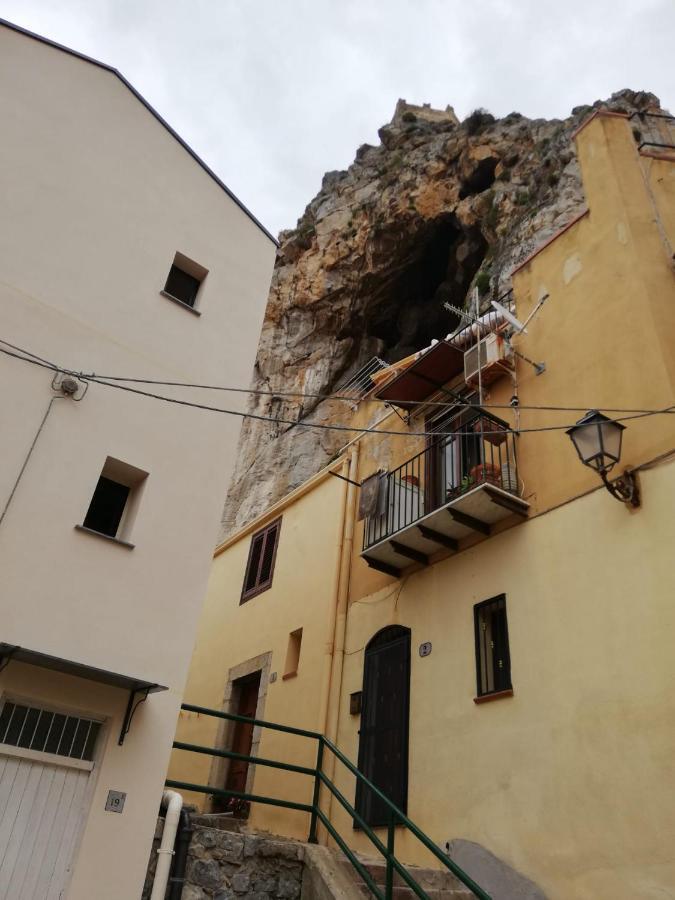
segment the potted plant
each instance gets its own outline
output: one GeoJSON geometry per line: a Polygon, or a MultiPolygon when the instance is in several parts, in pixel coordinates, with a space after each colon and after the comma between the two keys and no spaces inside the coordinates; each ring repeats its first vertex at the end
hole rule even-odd
{"type": "Polygon", "coordinates": [[[476,483],[483,483],[487,482],[500,487],[501,479],[501,473],[499,467],[490,463],[483,463],[475,466],[470,470],[469,475],[474,479],[476,483]]]}
{"type": "Polygon", "coordinates": [[[501,425],[491,419],[484,417],[480,417],[472,425],[474,433],[483,435],[483,439],[496,446],[502,444],[506,439],[507,433],[501,425]]]}

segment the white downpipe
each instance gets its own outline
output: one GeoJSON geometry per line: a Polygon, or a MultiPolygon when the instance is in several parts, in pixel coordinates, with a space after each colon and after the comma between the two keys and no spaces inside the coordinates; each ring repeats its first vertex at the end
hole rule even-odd
{"type": "Polygon", "coordinates": [[[166,805],[166,816],[160,846],[157,851],[158,857],[150,900],[164,900],[169,877],[179,819],[183,804],[182,795],[174,791],[167,790],[163,792],[162,805],[166,805]]]}

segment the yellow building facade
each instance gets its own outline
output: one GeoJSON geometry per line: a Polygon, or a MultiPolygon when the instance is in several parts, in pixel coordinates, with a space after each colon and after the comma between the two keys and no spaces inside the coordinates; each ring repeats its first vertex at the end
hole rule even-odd
{"type": "MultiPolygon", "coordinates": [[[[465,393],[465,371],[451,342],[440,342],[387,380],[387,372],[353,414],[354,426],[404,434],[358,432],[335,462],[218,547],[185,697],[188,703],[234,712],[251,678],[257,678],[256,717],[321,732],[369,773],[366,752],[376,695],[398,678],[382,648],[404,643],[405,692],[390,706],[406,737],[398,758],[400,806],[441,847],[458,839],[476,843],[534,881],[548,898],[631,900],[675,895],[675,707],[672,635],[675,628],[674,587],[675,418],[667,412],[675,393],[675,154],[637,145],[632,122],[626,116],[600,112],[575,135],[588,210],[513,272],[511,310],[528,329],[512,335],[512,368],[465,393]],[[597,474],[581,464],[565,431],[588,409],[599,409],[625,424],[621,461],[609,478],[633,469],[641,493],[639,508],[610,497],[597,474]],[[396,496],[360,520],[358,486],[378,472],[396,496]],[[266,534],[272,533],[275,553],[265,571],[266,534]],[[254,562],[264,582],[248,581],[254,562]],[[386,687],[368,682],[377,669],[386,687]],[[398,414],[381,406],[387,398],[398,414]]],[[[312,803],[309,779],[258,766],[244,773],[248,792],[312,803]]],[[[253,754],[313,767],[315,748],[303,738],[252,732],[253,754]]],[[[169,777],[222,788],[232,776],[203,756],[175,751],[169,777]]],[[[233,736],[206,716],[183,711],[177,739],[207,746],[226,746],[233,736]]],[[[307,815],[253,804],[250,825],[305,839],[307,815]]],[[[351,846],[368,855],[372,847],[341,806],[324,796],[323,807],[351,846]]],[[[430,856],[404,832],[396,837],[397,854],[410,864],[431,864],[430,856]]],[[[354,778],[341,766],[333,773],[338,789],[354,803],[354,778]]]]}

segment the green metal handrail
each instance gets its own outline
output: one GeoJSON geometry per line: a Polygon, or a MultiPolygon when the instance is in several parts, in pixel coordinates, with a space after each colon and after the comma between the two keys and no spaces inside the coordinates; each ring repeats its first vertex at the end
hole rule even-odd
{"type": "Polygon", "coordinates": [[[329,740],[319,733],[184,703],[183,710],[317,740],[317,755],[315,768],[308,767],[177,741],[172,745],[176,749],[266,766],[309,776],[314,779],[312,805],[169,779],[165,782],[167,787],[302,811],[310,814],[309,843],[317,843],[317,825],[321,822],[377,900],[392,900],[394,873],[398,874],[420,900],[429,900],[428,895],[395,855],[395,835],[397,825],[407,829],[438,860],[481,900],[491,900],[490,896],[444,853],[400,810],[329,740]],[[326,747],[340,762],[387,807],[389,814],[386,845],[323,771],[324,751],[326,747]],[[320,792],[323,784],[362,830],[385,860],[386,868],[384,892],[379,888],[366,868],[350,848],[320,807],[320,792]]]}

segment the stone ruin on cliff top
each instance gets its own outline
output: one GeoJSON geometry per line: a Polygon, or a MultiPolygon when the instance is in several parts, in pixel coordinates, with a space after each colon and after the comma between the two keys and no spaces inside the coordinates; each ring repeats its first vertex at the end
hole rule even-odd
{"type": "MultiPolygon", "coordinates": [[[[345,171],[326,172],[319,191],[292,230],[282,232],[252,382],[253,390],[329,394],[374,356],[392,363],[446,335],[458,322],[443,303],[464,307],[475,285],[486,302],[508,291],[512,268],[582,211],[585,201],[571,133],[597,107],[629,113],[660,108],[659,99],[650,93],[624,90],[590,106],[576,107],[566,120],[529,119],[515,111],[499,120],[479,109],[460,123],[451,106],[442,111],[398,101],[393,119],[379,130],[380,144],[359,146],[354,163],[345,171]]],[[[221,537],[239,527],[321,469],[347,441],[350,435],[247,419],[242,427],[236,468],[224,511],[221,537]]],[[[352,413],[343,401],[264,395],[252,396],[248,412],[294,421],[348,422],[352,413]]]]}

